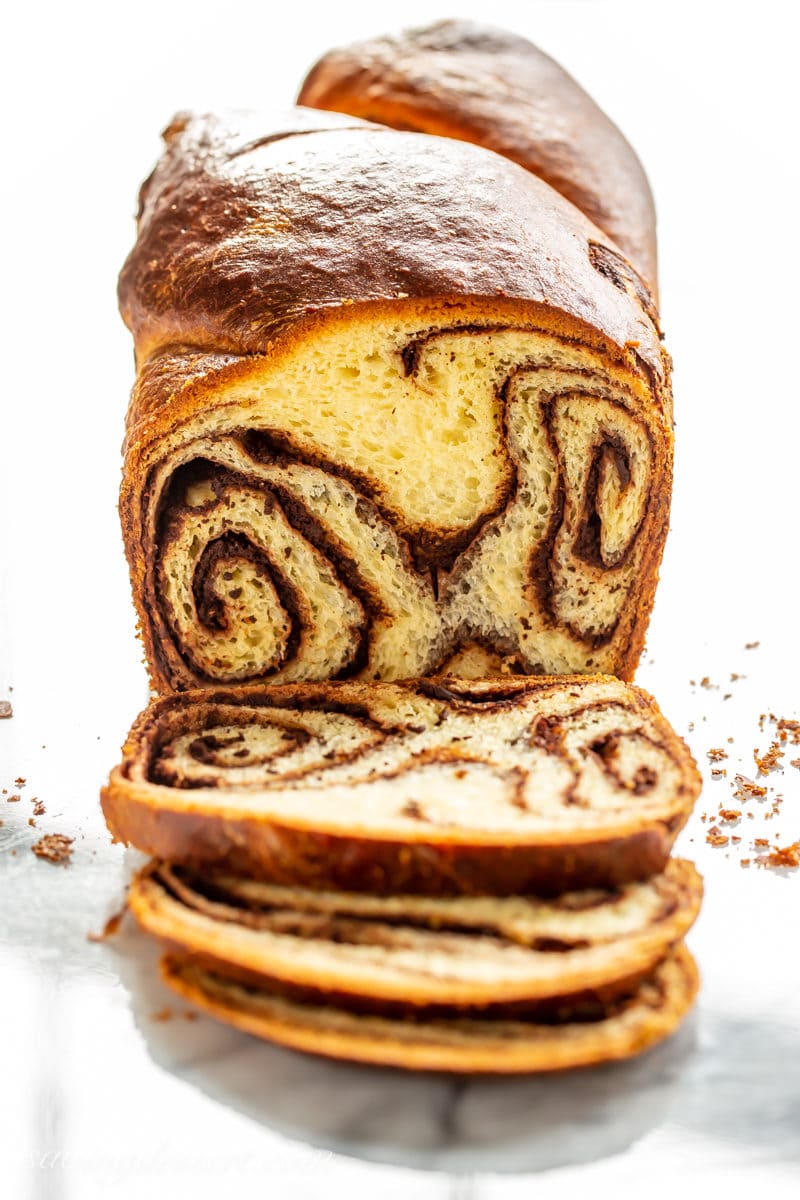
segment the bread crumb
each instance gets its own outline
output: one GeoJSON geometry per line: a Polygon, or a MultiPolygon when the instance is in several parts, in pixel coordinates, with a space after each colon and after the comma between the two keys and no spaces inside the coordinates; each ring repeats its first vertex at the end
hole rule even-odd
{"type": "Polygon", "coordinates": [[[110,938],[116,934],[119,929],[127,909],[127,902],[121,909],[110,916],[105,923],[102,930],[98,933],[90,932],[87,935],[87,940],[94,943],[102,942],[110,938]]]}
{"type": "Polygon", "coordinates": [[[767,788],[756,783],[747,777],[741,774],[737,774],[734,778],[733,792],[734,798],[744,801],[751,799],[761,799],[767,797],[767,788]]]}
{"type": "Polygon", "coordinates": [[[31,847],[32,852],[38,857],[54,864],[67,864],[71,858],[74,839],[62,834],[47,834],[31,847]]]}
{"type": "Polygon", "coordinates": [[[784,847],[773,846],[769,854],[758,857],[757,862],[761,865],[769,867],[782,867],[795,868],[800,867],[800,841],[797,841],[784,847]]]}
{"type": "Polygon", "coordinates": [[[13,708],[9,701],[2,700],[0,703],[0,719],[10,719],[13,715],[13,708]]]}
{"type": "Polygon", "coordinates": [[[706,837],[706,842],[715,847],[728,845],[729,841],[729,836],[721,833],[717,826],[712,826],[708,831],[706,837]]]}
{"type": "Polygon", "coordinates": [[[763,755],[759,755],[758,748],[754,749],[753,753],[755,762],[758,769],[758,773],[763,776],[780,769],[781,765],[780,761],[784,755],[784,751],[779,741],[774,741],[763,755]]]}

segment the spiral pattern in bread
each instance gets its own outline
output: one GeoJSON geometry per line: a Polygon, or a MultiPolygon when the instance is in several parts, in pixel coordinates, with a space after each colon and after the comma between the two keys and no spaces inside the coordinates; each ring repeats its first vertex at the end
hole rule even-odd
{"type": "Polygon", "coordinates": [[[466,682],[295,684],[192,692],[163,699],[141,715],[103,795],[104,811],[113,835],[160,859],[205,870],[212,867],[292,885],[374,892],[552,894],[574,887],[613,887],[660,871],[700,788],[691,755],[646,695],[616,679],[575,676],[556,679],[466,682]]]}

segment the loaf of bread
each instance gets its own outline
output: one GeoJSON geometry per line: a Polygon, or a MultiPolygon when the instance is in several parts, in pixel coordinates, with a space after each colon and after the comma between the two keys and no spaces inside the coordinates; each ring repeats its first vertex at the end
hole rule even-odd
{"type": "Polygon", "coordinates": [[[507,157],[544,180],[574,204],[614,241],[656,293],[657,266],[655,208],[647,177],[633,148],[595,102],[560,65],[520,35],[462,20],[446,20],[391,36],[378,37],[326,53],[305,78],[298,97],[299,104],[345,113],[404,130],[414,130],[479,144],[507,157]]]}
{"type": "Polygon", "coordinates": [[[689,752],[645,693],[614,678],[574,677],[471,682],[450,679],[402,684],[352,682],[241,688],[180,694],[155,702],[137,721],[103,795],[103,809],[113,835],[155,857],[201,870],[214,868],[298,886],[392,893],[556,894],[581,887],[613,887],[660,872],[699,791],[699,776],[689,752]]]}
{"type": "Polygon", "coordinates": [[[687,949],[681,944],[629,992],[606,1001],[579,1002],[573,1011],[567,1006],[538,1020],[535,1016],[511,1018],[476,1014],[443,1016],[420,1013],[416,1017],[376,1015],[292,995],[276,984],[249,984],[212,970],[186,955],[168,955],[162,967],[164,981],[184,998],[215,1017],[249,1033],[300,1050],[326,1056],[410,1069],[495,1074],[560,1070],[627,1058],[642,1052],[672,1033],[689,1010],[697,990],[697,971],[687,949]]]}
{"type": "Polygon", "coordinates": [[[388,897],[284,887],[216,873],[199,876],[168,864],[153,863],[132,881],[127,904],[142,928],[219,972],[262,985],[280,981],[323,1003],[333,997],[344,1003],[393,1005],[395,1012],[423,1007],[489,1006],[494,1016],[532,1001],[575,1005],[586,998],[609,1000],[652,971],[693,924],[703,891],[700,878],[690,863],[672,859],[661,876],[615,889],[569,892],[551,900],[516,897],[388,897]]]}
{"type": "Polygon", "coordinates": [[[672,471],[671,372],[655,311],[656,250],[653,202],[640,162],[618,130],[559,66],[520,37],[455,21],[326,54],[303,83],[300,106],[280,115],[177,116],[166,131],[164,155],[141,189],[137,241],[120,275],[120,308],[135,340],[137,378],[128,414],[120,508],[125,546],[155,700],[136,721],[101,799],[111,834],[153,857],[130,885],[129,906],[142,928],[170,947],[162,967],[168,986],[214,1016],[264,1038],[316,1054],[411,1068],[472,1072],[549,1071],[628,1057],[671,1033],[693,1002],[698,976],[682,940],[697,915],[703,885],[691,865],[668,855],[700,789],[697,767],[650,697],[629,684],[644,643],[668,522],[672,471]]]}
{"type": "Polygon", "coordinates": [[[136,343],[137,378],[128,417],[121,513],[133,588],[153,684],[160,692],[233,683],[493,674],[612,673],[630,679],[641,652],[667,528],[672,468],[672,417],[668,367],[649,295],[616,245],[548,184],[490,149],[446,138],[384,129],[337,114],[298,108],[281,118],[181,116],[167,129],[165,154],[142,190],[137,243],[121,274],[120,304],[136,343]]]}

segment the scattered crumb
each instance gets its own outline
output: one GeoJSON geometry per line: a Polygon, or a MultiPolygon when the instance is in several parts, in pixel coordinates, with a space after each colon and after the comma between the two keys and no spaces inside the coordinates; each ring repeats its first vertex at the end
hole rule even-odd
{"type": "Polygon", "coordinates": [[[14,794],[7,797],[6,802],[11,803],[19,802],[21,800],[21,796],[18,794],[14,794]]]}
{"type": "Polygon", "coordinates": [[[780,769],[784,751],[779,741],[774,741],[763,755],[759,755],[758,749],[754,749],[753,754],[759,775],[766,775],[776,770],[780,769]]]}
{"type": "Polygon", "coordinates": [[[15,786],[19,787],[23,787],[26,783],[26,779],[23,777],[17,777],[14,781],[15,786]]]}
{"type": "Polygon", "coordinates": [[[127,903],[121,909],[110,916],[105,923],[102,930],[98,933],[90,932],[87,935],[87,940],[94,943],[102,942],[114,936],[118,931],[127,910],[127,903]]]}
{"type": "Polygon", "coordinates": [[[728,822],[735,821],[741,818],[741,810],[735,809],[721,808],[719,811],[719,815],[722,820],[728,822]]]}
{"type": "Polygon", "coordinates": [[[729,844],[729,836],[721,833],[718,826],[714,825],[707,831],[706,838],[707,843],[713,846],[724,846],[729,844]]]}
{"type": "Polygon", "coordinates": [[[13,715],[13,708],[9,701],[2,700],[0,703],[0,719],[10,719],[13,715]]]}
{"type": "Polygon", "coordinates": [[[46,811],[44,803],[35,797],[32,798],[34,816],[39,816],[44,815],[46,811]]]}
{"type": "Polygon", "coordinates": [[[790,741],[792,745],[800,745],[800,721],[790,719],[780,718],[776,722],[780,742],[790,741]]]}
{"type": "Polygon", "coordinates": [[[721,768],[712,768],[710,773],[712,779],[719,779],[727,777],[727,769],[721,768]]]}
{"type": "Polygon", "coordinates": [[[748,868],[751,863],[751,858],[742,858],[740,861],[740,866],[743,868],[748,868]]]}
{"type": "Polygon", "coordinates": [[[722,748],[712,748],[707,751],[707,758],[713,762],[718,762],[728,758],[728,753],[722,748]]]}
{"type": "Polygon", "coordinates": [[[28,825],[32,827],[36,827],[36,821],[34,817],[29,817],[28,820],[28,825]]]}
{"type": "Polygon", "coordinates": [[[757,859],[759,865],[770,867],[784,867],[795,868],[800,867],[800,840],[783,847],[773,846],[769,854],[761,856],[757,859]]]}
{"type": "Polygon", "coordinates": [[[32,851],[36,856],[54,864],[67,864],[71,858],[74,839],[62,834],[47,834],[31,847],[32,851]]]}
{"type": "Polygon", "coordinates": [[[767,788],[757,784],[747,777],[741,774],[737,774],[734,778],[733,792],[734,798],[743,801],[750,799],[761,799],[767,796],[767,788]]]}
{"type": "Polygon", "coordinates": [[[757,649],[760,645],[760,641],[752,641],[754,642],[745,643],[744,648],[747,650],[757,649]]]}
{"type": "Polygon", "coordinates": [[[172,1019],[173,1015],[172,1011],[168,1008],[165,1007],[151,1014],[151,1020],[161,1023],[169,1021],[172,1019]]]}

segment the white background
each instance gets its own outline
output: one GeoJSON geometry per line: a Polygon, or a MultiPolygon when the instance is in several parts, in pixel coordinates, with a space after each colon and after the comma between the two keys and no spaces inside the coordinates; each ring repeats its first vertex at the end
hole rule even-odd
{"type": "MultiPolygon", "coordinates": [[[[240,1196],[385,1195],[512,1197],[570,1195],[580,1185],[601,1196],[640,1182],[656,1195],[685,1179],[769,1184],[773,1195],[794,1194],[800,1176],[800,1011],[797,942],[800,878],[740,869],[736,854],[706,847],[699,811],[715,811],[723,783],[711,783],[680,849],[697,857],[708,879],[708,902],[693,941],[706,976],[699,1025],[712,1076],[735,1050],[709,1034],[720,1013],[748,1013],[752,1038],[751,1073],[727,1080],[741,1091],[738,1124],[693,1127],[680,1112],[645,1133],[627,1153],[531,1178],[483,1176],[456,1179],[320,1156],[181,1079],[159,1058],[118,977],[121,953],[86,945],[85,933],[118,894],[124,875],[121,850],[110,847],[97,808],[97,791],[146,692],[115,510],[123,418],[132,376],[132,349],[115,307],[115,277],[132,241],[136,191],[159,151],[158,134],[175,109],[281,106],[290,102],[309,64],[329,46],[447,14],[487,19],[527,34],[568,68],[621,126],[645,162],[658,203],[663,324],[675,365],[678,460],[672,525],[646,663],[639,674],[700,758],[730,735],[749,775],[761,710],[797,716],[800,397],[793,361],[798,339],[798,144],[797,44],[790,3],[629,3],[595,0],[518,4],[375,4],[163,3],[18,5],[4,20],[2,178],[2,417],[0,425],[0,696],[13,699],[15,718],[0,725],[0,787],[27,776],[21,804],[0,806],[0,1195],[66,1197],[159,1195],[191,1185],[197,1200],[233,1182],[240,1196]],[[30,853],[29,797],[36,793],[49,810],[38,825],[77,836],[75,862],[65,871],[37,862],[30,853]],[[733,671],[749,677],[719,691],[691,688],[690,678],[726,682],[733,671]]],[[[780,828],[784,843],[800,837],[800,773],[787,768],[780,828]]],[[[723,1082],[709,1087],[706,1105],[722,1104],[723,1082]]]]}

